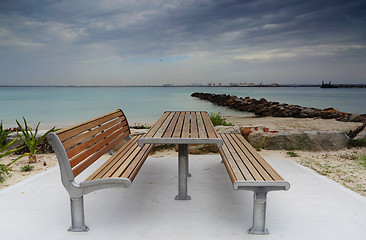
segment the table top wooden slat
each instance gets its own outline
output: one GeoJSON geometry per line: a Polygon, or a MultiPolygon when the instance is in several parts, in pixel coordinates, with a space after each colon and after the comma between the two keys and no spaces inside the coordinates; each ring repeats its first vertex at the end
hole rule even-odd
{"type": "Polygon", "coordinates": [[[196,112],[192,112],[191,115],[191,138],[198,138],[198,133],[197,118],[196,112]]]}
{"type": "Polygon", "coordinates": [[[173,117],[168,127],[167,128],[167,129],[163,136],[165,138],[171,138],[173,135],[178,119],[180,114],[178,113],[180,112],[175,112],[173,117]]]}
{"type": "Polygon", "coordinates": [[[154,136],[156,132],[161,126],[161,125],[169,114],[169,112],[165,112],[163,115],[155,124],[148,132],[146,135],[147,138],[150,138],[154,136]]]}
{"type": "Polygon", "coordinates": [[[166,111],[163,115],[147,133],[147,134],[138,141],[139,146],[143,146],[145,144],[215,144],[219,147],[221,147],[223,142],[216,132],[207,113],[208,112],[196,111],[166,111]]]}
{"type": "Polygon", "coordinates": [[[202,118],[204,122],[205,127],[209,138],[216,138],[218,137],[216,132],[210,119],[207,113],[208,112],[202,112],[202,118]]]}
{"type": "Polygon", "coordinates": [[[207,134],[202,117],[201,112],[198,112],[197,115],[197,121],[199,134],[199,138],[207,138],[207,134]]]}
{"type": "Polygon", "coordinates": [[[185,116],[183,124],[182,133],[181,138],[189,138],[190,136],[190,112],[185,112],[185,116]]]}
{"type": "Polygon", "coordinates": [[[171,121],[174,116],[174,113],[172,112],[171,111],[163,122],[160,127],[156,132],[153,137],[154,138],[161,138],[163,136],[167,129],[171,121]]]}
{"type": "Polygon", "coordinates": [[[179,112],[178,111],[179,115],[175,128],[172,138],[180,138],[182,130],[183,123],[185,115],[184,112],[179,112]]]}

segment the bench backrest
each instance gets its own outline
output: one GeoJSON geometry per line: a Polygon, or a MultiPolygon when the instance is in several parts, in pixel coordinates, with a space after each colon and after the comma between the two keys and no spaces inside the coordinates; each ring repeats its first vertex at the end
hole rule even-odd
{"type": "Polygon", "coordinates": [[[62,143],[63,146],[66,151],[74,176],[75,177],[87,168],[98,159],[114,147],[124,139],[130,135],[130,129],[126,118],[122,110],[118,109],[118,110],[91,120],[85,122],[68,128],[57,131],[56,134],[62,143]]]}

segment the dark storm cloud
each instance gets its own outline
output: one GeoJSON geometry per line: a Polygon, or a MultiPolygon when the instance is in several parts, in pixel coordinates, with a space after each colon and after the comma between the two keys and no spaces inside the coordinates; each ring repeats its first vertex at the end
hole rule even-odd
{"type": "Polygon", "coordinates": [[[365,63],[366,35],[366,1],[307,1],[259,0],[237,1],[224,0],[210,1],[105,1],[27,1],[3,1],[0,5],[0,49],[8,59],[22,53],[24,59],[51,57],[60,61],[72,62],[86,59],[97,62],[101,59],[128,59],[132,58],[145,60],[176,56],[187,56],[202,57],[205,61],[221,57],[232,62],[231,66],[237,65],[238,61],[253,62],[262,62],[295,59],[299,61],[310,59],[317,59],[322,62],[325,55],[329,61],[341,60],[349,62],[354,60],[365,63]]]}

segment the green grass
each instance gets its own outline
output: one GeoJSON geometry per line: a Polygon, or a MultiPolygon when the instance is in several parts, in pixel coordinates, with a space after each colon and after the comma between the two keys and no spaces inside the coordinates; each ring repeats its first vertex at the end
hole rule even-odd
{"type": "Polygon", "coordinates": [[[366,146],[366,140],[365,138],[361,138],[359,139],[350,139],[348,143],[349,146],[352,147],[361,147],[366,146]]]}
{"type": "Polygon", "coordinates": [[[288,151],[287,154],[291,157],[298,157],[299,156],[296,152],[292,151],[288,151]]]}
{"type": "Polygon", "coordinates": [[[35,166],[26,165],[22,167],[21,168],[21,172],[25,172],[32,171],[34,167],[35,166]]]}
{"type": "Polygon", "coordinates": [[[232,123],[228,123],[226,122],[226,118],[219,112],[217,113],[209,113],[209,115],[210,119],[214,126],[222,125],[223,126],[233,126],[233,124],[232,123]]]}
{"type": "Polygon", "coordinates": [[[366,168],[366,155],[360,155],[359,158],[360,165],[366,168]]]}

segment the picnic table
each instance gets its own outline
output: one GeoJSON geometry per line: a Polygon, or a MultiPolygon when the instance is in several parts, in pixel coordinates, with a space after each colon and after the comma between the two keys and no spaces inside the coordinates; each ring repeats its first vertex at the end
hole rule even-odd
{"type": "Polygon", "coordinates": [[[219,147],[223,146],[223,141],[216,132],[206,111],[166,111],[162,116],[146,134],[138,140],[138,144],[142,147],[146,144],[178,144],[178,195],[174,198],[177,200],[190,200],[191,198],[187,192],[187,177],[189,176],[188,169],[189,160],[188,159],[188,144],[215,144],[219,147]]]}

